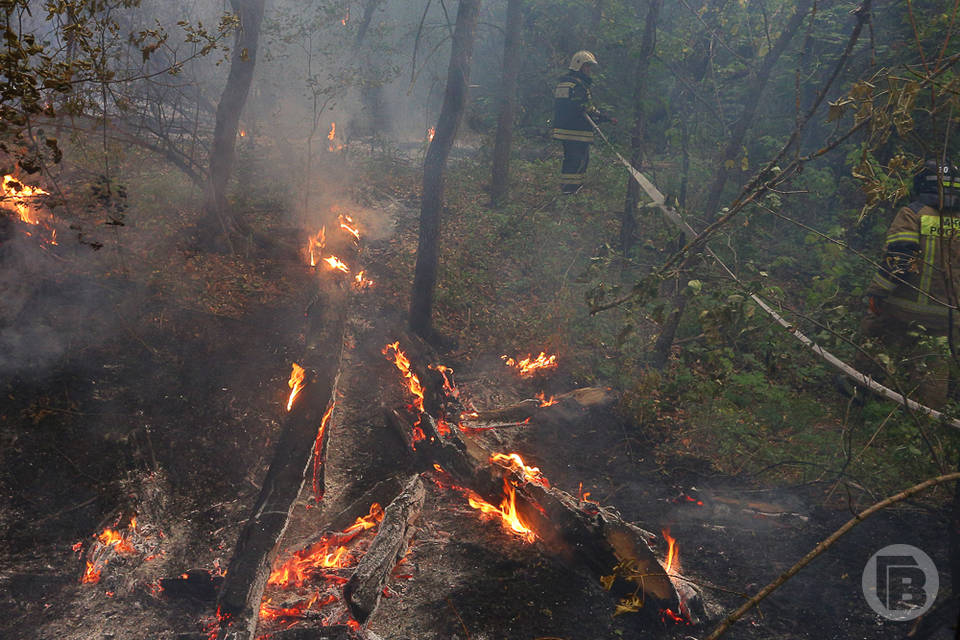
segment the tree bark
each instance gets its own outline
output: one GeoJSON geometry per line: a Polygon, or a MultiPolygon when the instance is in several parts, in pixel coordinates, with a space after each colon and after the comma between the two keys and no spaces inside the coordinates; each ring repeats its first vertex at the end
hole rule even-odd
{"type": "Polygon", "coordinates": [[[452,43],[450,61],[444,98],[436,128],[435,136],[428,149],[424,164],[419,240],[409,319],[410,329],[425,340],[433,339],[432,310],[434,293],[437,277],[440,224],[445,168],[465,107],[474,40],[480,4],[480,0],[460,0],[452,43]]]}
{"type": "MultiPolygon", "coordinates": [[[[646,94],[646,82],[650,61],[655,52],[657,26],[662,0],[650,0],[635,73],[633,98],[634,106],[634,121],[631,133],[631,150],[630,163],[639,170],[643,170],[642,163],[642,152],[645,130],[645,118],[643,102],[646,94]]],[[[636,215],[637,206],[640,198],[640,188],[634,180],[628,180],[625,205],[621,219],[620,238],[621,249],[626,255],[635,243],[637,226],[636,215]]]]}
{"type": "Polygon", "coordinates": [[[491,205],[495,207],[500,206],[506,198],[508,190],[510,157],[517,99],[517,86],[520,63],[520,30],[522,19],[521,9],[523,0],[508,0],[506,20],[506,31],[503,58],[503,73],[501,102],[493,154],[491,189],[491,205]]]}
{"type": "Polygon", "coordinates": [[[235,145],[240,117],[246,103],[254,72],[260,30],[263,18],[266,0],[231,0],[231,6],[240,19],[227,80],[217,108],[214,136],[210,154],[208,178],[204,196],[202,231],[205,241],[212,243],[221,233],[232,251],[232,240],[230,236],[236,231],[237,223],[229,211],[226,195],[227,185],[233,170],[235,158],[235,145]]]}
{"type": "MultiPolygon", "coordinates": [[[[721,157],[718,161],[714,179],[709,190],[703,213],[704,219],[711,221],[715,218],[724,187],[730,174],[726,164],[734,161],[740,152],[747,132],[756,115],[761,95],[768,81],[774,67],[803,21],[812,6],[813,0],[799,0],[794,13],[782,31],[773,47],[763,58],[746,92],[747,99],[740,116],[735,124],[721,157]]],[[[657,340],[651,359],[652,363],[666,363],[686,302],[686,294],[682,292],[672,300],[672,310],[657,340]]]]}

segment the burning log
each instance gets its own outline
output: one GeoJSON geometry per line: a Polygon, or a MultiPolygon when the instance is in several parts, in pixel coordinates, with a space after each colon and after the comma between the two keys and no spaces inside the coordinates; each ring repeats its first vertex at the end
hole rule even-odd
{"type": "MultiPolygon", "coordinates": [[[[413,450],[420,468],[437,467],[465,492],[474,493],[488,503],[483,511],[498,511],[492,505],[500,502],[506,485],[509,494],[509,509],[519,518],[521,525],[533,531],[549,550],[569,564],[584,566],[609,589],[620,595],[634,589],[633,602],[641,602],[640,592],[654,600],[657,609],[679,613],[694,624],[704,616],[700,597],[679,580],[675,584],[649,545],[656,536],[625,521],[612,509],[581,500],[545,482],[541,475],[520,464],[498,462],[510,456],[495,456],[472,438],[462,438],[458,432],[420,408],[414,424],[404,416],[404,411],[387,410],[387,421],[413,450]]],[[[564,394],[558,408],[582,408],[610,403],[615,396],[606,389],[587,388],[564,394]]],[[[536,408],[528,401],[485,417],[516,419],[530,409],[539,410],[541,403],[538,399],[536,408]]],[[[436,379],[425,375],[421,398],[444,397],[444,392],[435,388],[436,379]]]]}
{"type": "Polygon", "coordinates": [[[510,406],[492,410],[471,412],[465,415],[465,419],[471,422],[521,422],[531,418],[548,408],[554,411],[575,411],[607,406],[617,401],[617,395],[612,390],[596,387],[588,387],[577,389],[545,400],[542,393],[536,398],[526,399],[510,406]]]}
{"type": "Polygon", "coordinates": [[[367,621],[378,605],[390,573],[405,553],[410,539],[415,531],[412,524],[420,515],[425,497],[425,489],[419,476],[413,476],[404,489],[390,504],[384,511],[384,517],[374,540],[344,588],[344,598],[354,618],[362,624],[367,621]]]}
{"type": "Polygon", "coordinates": [[[327,299],[320,309],[311,314],[308,340],[311,353],[318,354],[305,370],[302,386],[291,384],[290,408],[284,415],[283,429],[261,489],[250,516],[241,531],[218,598],[219,640],[250,640],[254,638],[263,593],[278,551],[278,544],[286,529],[290,515],[311,470],[315,494],[322,497],[324,482],[324,462],[329,432],[326,427],[339,370],[347,307],[345,295],[333,285],[321,291],[327,299]]]}

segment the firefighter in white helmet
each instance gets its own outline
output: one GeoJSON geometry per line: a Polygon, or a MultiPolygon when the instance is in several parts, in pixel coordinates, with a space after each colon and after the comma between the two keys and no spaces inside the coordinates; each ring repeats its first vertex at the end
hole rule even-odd
{"type": "Polygon", "coordinates": [[[591,52],[583,50],[573,54],[569,65],[569,69],[559,80],[555,90],[553,138],[562,141],[564,155],[561,168],[561,187],[564,194],[575,194],[582,188],[589,159],[589,149],[594,137],[593,129],[585,116],[588,115],[598,123],[616,120],[599,111],[592,103],[590,88],[592,81],[591,74],[598,63],[596,57],[591,52]]]}

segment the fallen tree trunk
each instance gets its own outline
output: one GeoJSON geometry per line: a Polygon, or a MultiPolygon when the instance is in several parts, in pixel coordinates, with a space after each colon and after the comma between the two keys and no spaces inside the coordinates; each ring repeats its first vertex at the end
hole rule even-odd
{"type": "MultiPolygon", "coordinates": [[[[549,486],[544,479],[531,476],[515,465],[505,466],[493,462],[493,454],[472,438],[462,438],[457,427],[438,422],[427,412],[409,419],[403,410],[387,410],[387,421],[413,450],[420,468],[425,470],[437,466],[453,480],[452,484],[467,488],[491,504],[499,504],[503,496],[505,481],[514,487],[516,509],[519,516],[551,552],[570,564],[584,566],[608,587],[618,584],[615,592],[625,594],[628,581],[656,601],[656,608],[685,613],[694,624],[705,616],[699,595],[685,591],[683,599],[657,558],[649,544],[656,536],[623,520],[614,510],[580,500],[562,490],[549,486]]],[[[606,397],[606,392],[601,389],[570,392],[570,401],[579,396],[601,398],[606,397]]],[[[433,379],[426,376],[424,394],[427,398],[440,392],[429,388],[433,379]]]]}
{"type": "Polygon", "coordinates": [[[272,564],[278,552],[278,544],[286,529],[291,512],[308,476],[312,476],[318,497],[323,491],[323,463],[329,431],[323,427],[324,418],[332,406],[339,371],[347,307],[347,295],[338,287],[330,283],[322,288],[323,305],[317,305],[319,318],[315,319],[309,355],[303,362],[308,366],[305,384],[286,415],[283,428],[259,495],[250,515],[241,531],[217,601],[220,624],[217,640],[254,640],[260,605],[272,564]]]}
{"type": "Polygon", "coordinates": [[[413,523],[421,513],[425,497],[425,490],[419,475],[414,475],[403,490],[386,508],[376,536],[344,588],[344,598],[354,618],[362,624],[368,620],[378,605],[390,573],[406,552],[409,541],[414,532],[413,523]]]}

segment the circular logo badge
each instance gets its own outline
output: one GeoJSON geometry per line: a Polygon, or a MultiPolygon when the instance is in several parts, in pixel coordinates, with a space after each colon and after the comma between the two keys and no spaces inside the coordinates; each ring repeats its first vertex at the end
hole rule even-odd
{"type": "Polygon", "coordinates": [[[862,577],[862,589],[867,603],[879,615],[892,621],[906,621],[914,619],[925,613],[933,604],[939,588],[939,577],[935,564],[925,552],[911,545],[897,544],[885,547],[873,555],[866,564],[862,577]]]}

